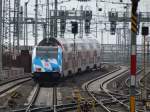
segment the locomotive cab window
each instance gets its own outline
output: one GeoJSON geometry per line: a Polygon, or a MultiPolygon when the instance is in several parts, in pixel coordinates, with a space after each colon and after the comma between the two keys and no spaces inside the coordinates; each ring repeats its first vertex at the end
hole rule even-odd
{"type": "Polygon", "coordinates": [[[55,58],[56,60],[58,52],[58,49],[54,48],[52,48],[48,47],[50,48],[41,47],[39,48],[37,48],[36,55],[42,58],[55,58]]]}

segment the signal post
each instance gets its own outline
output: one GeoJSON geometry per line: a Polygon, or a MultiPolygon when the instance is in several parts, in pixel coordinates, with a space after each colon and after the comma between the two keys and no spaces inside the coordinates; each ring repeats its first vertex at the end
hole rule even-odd
{"type": "Polygon", "coordinates": [[[135,112],[135,95],[136,79],[136,41],[137,25],[137,13],[136,13],[138,5],[139,0],[131,0],[132,2],[132,8],[131,13],[132,11],[131,22],[131,53],[130,62],[131,60],[130,65],[131,63],[130,68],[131,79],[130,82],[130,112],[135,112]]]}

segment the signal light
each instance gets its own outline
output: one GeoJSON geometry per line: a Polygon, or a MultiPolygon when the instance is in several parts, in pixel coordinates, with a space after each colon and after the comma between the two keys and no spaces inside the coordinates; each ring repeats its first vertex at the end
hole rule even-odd
{"type": "Polygon", "coordinates": [[[110,27],[110,31],[111,35],[115,35],[116,29],[116,22],[111,22],[110,27]]]}
{"type": "Polygon", "coordinates": [[[72,26],[72,32],[73,34],[77,34],[78,32],[78,22],[72,22],[74,21],[71,22],[72,26]]]}
{"type": "Polygon", "coordinates": [[[98,11],[102,11],[102,8],[98,8],[98,11]]]}
{"type": "Polygon", "coordinates": [[[147,36],[149,32],[149,28],[147,27],[142,27],[142,35],[146,36],[146,34],[147,36]]]}

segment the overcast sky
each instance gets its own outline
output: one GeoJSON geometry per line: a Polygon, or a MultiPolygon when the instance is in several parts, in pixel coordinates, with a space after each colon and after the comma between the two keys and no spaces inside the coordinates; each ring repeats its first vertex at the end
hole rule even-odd
{"type": "MultiPolygon", "coordinates": [[[[124,6],[126,5],[115,4],[104,2],[99,2],[100,1],[102,0],[93,0],[92,0],[89,2],[79,2],[76,0],[72,0],[69,2],[65,2],[61,4],[58,5],[59,10],[62,6],[65,6],[67,10],[71,9],[70,10],[74,8],[76,9],[80,9],[80,6],[83,5],[84,9],[91,9],[95,15],[97,13],[100,15],[103,15],[109,11],[112,10],[121,11],[125,11],[124,6]],[[98,5],[98,8],[102,8],[102,11],[101,12],[97,12],[96,8],[96,1],[98,1],[98,5]]],[[[138,11],[143,11],[141,12],[149,11],[150,1],[150,0],[140,0],[139,4],[138,11]]],[[[110,35],[110,33],[106,31],[104,34],[104,39],[105,43],[115,43],[115,36],[110,35]]],[[[34,13],[35,0],[30,0],[29,1],[30,1],[28,5],[29,9],[28,7],[28,13],[30,16],[34,16],[35,11],[34,13]]],[[[44,4],[39,6],[39,13],[42,15],[44,15],[45,11],[45,9],[44,5],[46,0],[38,0],[39,2],[39,4],[44,4]]],[[[119,3],[121,1],[119,0],[103,0],[104,1],[119,3]]],[[[131,3],[131,1],[129,0],[123,0],[124,3],[131,3]]],[[[138,43],[141,43],[141,36],[138,36],[138,43]]],[[[101,37],[100,39],[101,36],[101,33],[99,30],[98,35],[100,41],[101,37]]],[[[25,2],[29,0],[26,0],[22,0],[21,3],[23,5],[24,5],[24,1],[25,2]]],[[[61,1],[68,1],[66,0],[58,0],[58,2],[61,1]]],[[[95,36],[96,33],[92,33],[92,36],[95,36]]],[[[70,37],[70,35],[69,34],[65,35],[70,37]]],[[[55,0],[49,0],[51,2],[55,0]]],[[[33,40],[33,38],[29,38],[32,40],[33,40]]],[[[38,35],[41,36],[43,35],[40,35],[41,33],[38,35]]],[[[101,26],[104,27],[104,26],[105,25],[101,26]]],[[[51,7],[52,9],[52,6],[51,7]]],[[[130,9],[129,10],[130,12],[130,9]]]]}

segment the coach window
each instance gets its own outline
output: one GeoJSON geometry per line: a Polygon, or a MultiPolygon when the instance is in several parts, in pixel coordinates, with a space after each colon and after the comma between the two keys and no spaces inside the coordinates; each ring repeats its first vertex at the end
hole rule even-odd
{"type": "Polygon", "coordinates": [[[93,45],[91,44],[89,44],[91,50],[92,48],[93,50],[93,45]]]}
{"type": "Polygon", "coordinates": [[[96,46],[97,44],[97,48],[100,48],[100,44],[97,43],[96,46]]]}
{"type": "Polygon", "coordinates": [[[82,50],[81,43],[78,43],[78,50],[81,51],[82,50]]]}
{"type": "Polygon", "coordinates": [[[68,53],[68,60],[71,60],[72,58],[72,53],[68,53]]]}
{"type": "Polygon", "coordinates": [[[67,45],[66,44],[63,45],[65,50],[66,52],[68,49],[67,45]]]}
{"type": "Polygon", "coordinates": [[[85,50],[85,47],[83,43],[82,46],[82,50],[85,50]]]}

